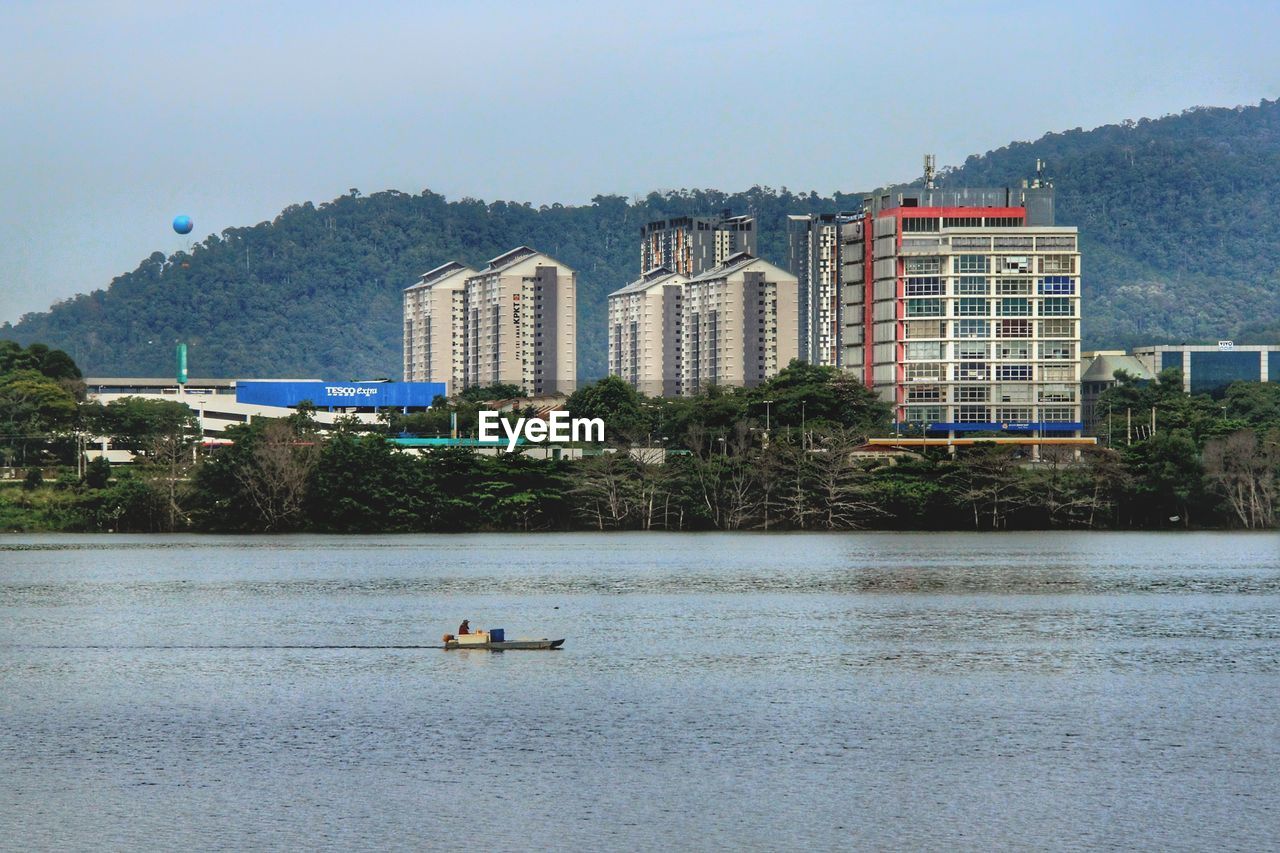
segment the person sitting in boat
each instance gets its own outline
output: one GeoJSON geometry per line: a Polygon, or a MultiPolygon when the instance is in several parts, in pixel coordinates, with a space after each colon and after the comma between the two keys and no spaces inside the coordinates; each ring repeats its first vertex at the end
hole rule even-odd
{"type": "Polygon", "coordinates": [[[466,635],[471,633],[469,625],[469,620],[463,620],[459,627],[457,631],[458,635],[466,635]]]}

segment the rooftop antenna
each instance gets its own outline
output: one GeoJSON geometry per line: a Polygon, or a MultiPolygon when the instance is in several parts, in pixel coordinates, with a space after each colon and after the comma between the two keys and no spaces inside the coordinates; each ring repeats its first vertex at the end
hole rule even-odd
{"type": "Polygon", "coordinates": [[[1036,164],[1036,177],[1033,184],[1034,188],[1047,187],[1052,187],[1052,179],[1045,178],[1044,174],[1046,166],[1045,162],[1041,159],[1037,157],[1036,164]]]}
{"type": "Polygon", "coordinates": [[[924,154],[924,189],[934,189],[935,165],[936,162],[934,154],[924,154]]]}

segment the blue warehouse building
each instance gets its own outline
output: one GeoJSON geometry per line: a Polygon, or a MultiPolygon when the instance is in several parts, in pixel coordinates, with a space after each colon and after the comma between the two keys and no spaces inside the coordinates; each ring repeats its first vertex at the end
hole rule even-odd
{"type": "Polygon", "coordinates": [[[446,397],[446,383],[428,382],[358,382],[315,380],[238,380],[235,390],[237,403],[288,408],[293,408],[307,401],[324,410],[377,410],[391,408],[406,411],[428,409],[437,397],[446,397]]]}

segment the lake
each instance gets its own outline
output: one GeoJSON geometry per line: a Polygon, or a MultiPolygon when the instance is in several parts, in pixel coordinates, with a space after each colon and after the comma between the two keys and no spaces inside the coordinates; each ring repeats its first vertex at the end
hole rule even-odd
{"type": "Polygon", "coordinates": [[[1280,837],[1280,534],[924,534],[603,534],[358,537],[0,536],[0,849],[448,849],[767,850],[1039,848],[1276,849],[1280,837]],[[432,649],[463,620],[516,637],[566,637],[563,650],[494,653],[432,649]]]}

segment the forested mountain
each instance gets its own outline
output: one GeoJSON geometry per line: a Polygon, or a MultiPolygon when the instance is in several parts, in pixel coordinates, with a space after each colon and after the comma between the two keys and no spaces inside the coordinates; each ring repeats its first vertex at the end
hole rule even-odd
{"type": "MultiPolygon", "coordinates": [[[[855,208],[863,192],[826,197],[758,187],[735,194],[703,189],[650,195],[642,200],[600,195],[584,206],[447,200],[438,194],[389,191],[363,197],[357,191],[329,202],[288,207],[272,222],[226,230],[173,257],[155,253],[109,286],[0,326],[0,338],[43,342],[70,352],[88,375],[167,375],[172,369],[172,341],[188,341],[194,375],[366,377],[401,374],[401,291],[424,271],[454,258],[477,266],[513,247],[526,244],[547,252],[579,271],[579,376],[593,379],[606,371],[605,295],[639,275],[638,227],[654,218],[729,210],[758,217],[761,255],[786,265],[785,215],[855,208]]],[[[1057,133],[970,158],[941,177],[942,185],[1013,184],[1030,175],[1037,158],[1045,160],[1058,189],[1058,223],[1079,225],[1085,258],[1085,348],[1199,340],[1280,341],[1280,215],[1272,201],[1280,196],[1280,101],[1263,101],[1258,107],[1190,110],[1177,116],[1057,133]]]]}

